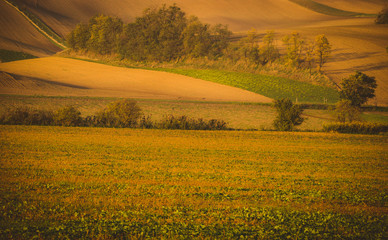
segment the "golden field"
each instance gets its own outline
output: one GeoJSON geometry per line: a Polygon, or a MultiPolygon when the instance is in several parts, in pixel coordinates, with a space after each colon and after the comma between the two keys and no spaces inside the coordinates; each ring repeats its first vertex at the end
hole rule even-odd
{"type": "Polygon", "coordinates": [[[0,237],[5,238],[90,238],[95,239],[134,238],[175,238],[182,239],[186,237],[221,239],[229,238],[296,239],[300,237],[340,239],[346,238],[383,239],[387,232],[386,220],[387,212],[386,200],[387,192],[387,136],[378,136],[314,133],[211,131],[182,131],[52,127],[0,126],[1,181],[0,186],[1,199],[0,237]]]}

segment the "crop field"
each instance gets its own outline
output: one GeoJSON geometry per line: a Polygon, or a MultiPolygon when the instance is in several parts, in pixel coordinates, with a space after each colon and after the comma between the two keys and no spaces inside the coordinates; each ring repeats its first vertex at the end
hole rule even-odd
{"type": "Polygon", "coordinates": [[[251,91],[273,99],[288,98],[302,102],[315,103],[323,103],[325,98],[328,103],[335,103],[339,97],[337,91],[328,87],[320,86],[280,77],[257,74],[235,72],[219,70],[195,69],[163,69],[161,70],[180,74],[209,81],[227,85],[251,91]]]}
{"type": "Polygon", "coordinates": [[[387,237],[387,206],[388,140],[386,136],[353,135],[308,133],[213,131],[183,131],[83,128],[7,126],[0,126],[0,238],[30,239],[35,238],[54,239],[115,239],[119,238],[138,239],[154,238],[183,239],[191,238],[246,239],[383,239],[387,237]]]}

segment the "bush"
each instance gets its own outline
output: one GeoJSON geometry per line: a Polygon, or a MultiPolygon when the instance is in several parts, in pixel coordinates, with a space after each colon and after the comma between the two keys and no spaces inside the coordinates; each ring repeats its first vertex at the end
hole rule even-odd
{"type": "Polygon", "coordinates": [[[172,115],[168,115],[157,124],[157,127],[161,129],[171,129],[194,130],[227,130],[227,123],[221,120],[213,119],[208,121],[204,120],[201,118],[196,119],[192,118],[190,118],[184,115],[182,116],[176,117],[172,115]]]}
{"type": "Polygon", "coordinates": [[[274,106],[278,114],[276,118],[273,123],[273,127],[274,126],[276,130],[283,131],[291,131],[293,130],[295,126],[302,124],[304,120],[301,116],[303,109],[302,109],[297,105],[293,105],[292,101],[288,99],[281,99],[279,100],[275,100],[274,102],[274,106]]]}
{"type": "Polygon", "coordinates": [[[127,99],[114,102],[109,105],[103,110],[97,114],[93,121],[96,126],[105,127],[113,127],[124,128],[126,127],[131,128],[139,126],[139,120],[142,115],[142,112],[136,101],[127,99]]]}
{"type": "Polygon", "coordinates": [[[377,25],[378,24],[388,24],[388,7],[385,7],[385,8],[381,10],[381,11],[378,15],[375,21],[377,25]]]}
{"type": "Polygon", "coordinates": [[[350,123],[335,123],[327,124],[323,126],[323,131],[328,132],[348,133],[357,134],[377,134],[388,131],[388,124],[371,123],[359,122],[352,122],[350,123]]]}
{"type": "Polygon", "coordinates": [[[67,106],[65,107],[60,109],[55,113],[54,117],[54,121],[55,125],[64,126],[68,126],[66,127],[73,126],[82,126],[84,121],[83,120],[81,116],[81,114],[79,110],[72,106],[67,106]]]}
{"type": "Polygon", "coordinates": [[[53,112],[44,110],[33,109],[26,107],[16,107],[18,108],[14,108],[6,109],[0,116],[0,124],[11,125],[52,125],[54,121],[53,116],[54,116],[53,112]]]}
{"type": "Polygon", "coordinates": [[[335,115],[337,121],[340,122],[344,123],[345,122],[349,122],[360,121],[361,119],[360,114],[361,116],[361,108],[357,106],[353,106],[350,100],[341,100],[336,104],[335,115]]]}

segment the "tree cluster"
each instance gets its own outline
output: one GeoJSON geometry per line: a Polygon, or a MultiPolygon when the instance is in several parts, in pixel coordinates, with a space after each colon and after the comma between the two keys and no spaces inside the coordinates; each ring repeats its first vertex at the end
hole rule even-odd
{"type": "Polygon", "coordinates": [[[136,20],[128,24],[124,24],[122,20],[104,15],[98,15],[92,18],[88,24],[82,23],[77,25],[75,29],[69,34],[67,40],[70,48],[77,50],[85,50],[99,54],[117,54],[123,58],[138,61],[170,61],[179,59],[183,57],[202,57],[217,58],[221,56],[224,50],[228,45],[231,33],[226,26],[222,25],[211,26],[201,22],[195,17],[187,18],[185,12],[175,5],[167,7],[165,6],[157,9],[146,9],[141,17],[136,18],[136,20]]]}
{"type": "Polygon", "coordinates": [[[141,17],[136,18],[134,22],[125,25],[120,19],[102,15],[95,16],[87,24],[83,23],[77,25],[75,29],[69,34],[67,39],[69,47],[75,50],[81,50],[104,55],[114,54],[119,56],[123,59],[127,59],[139,62],[144,61],[152,61],[161,62],[178,61],[188,58],[204,58],[216,60],[222,58],[232,62],[242,61],[249,65],[264,65],[268,63],[278,61],[292,67],[310,69],[310,73],[315,65],[319,72],[331,55],[331,46],[325,35],[320,35],[316,37],[315,41],[307,40],[298,33],[293,33],[284,37],[282,40],[285,50],[284,54],[280,54],[273,31],[269,31],[263,36],[255,30],[249,31],[246,36],[236,41],[231,39],[232,34],[225,25],[218,24],[213,26],[203,23],[195,16],[188,17],[180,8],[175,5],[167,7],[165,5],[160,8],[146,9],[141,17]]]}
{"type": "Polygon", "coordinates": [[[248,32],[246,37],[242,38],[234,48],[234,52],[232,51],[230,55],[232,59],[243,59],[247,62],[253,63],[258,65],[262,65],[279,60],[287,66],[294,67],[299,69],[304,68],[309,69],[311,74],[312,67],[317,65],[317,70],[321,71],[322,67],[329,59],[331,52],[331,45],[325,35],[317,35],[315,41],[307,40],[298,33],[296,32],[290,34],[283,37],[282,42],[285,50],[283,54],[280,54],[279,48],[275,43],[275,33],[272,31],[268,31],[261,39],[261,44],[260,41],[260,36],[254,29],[248,32]]]}

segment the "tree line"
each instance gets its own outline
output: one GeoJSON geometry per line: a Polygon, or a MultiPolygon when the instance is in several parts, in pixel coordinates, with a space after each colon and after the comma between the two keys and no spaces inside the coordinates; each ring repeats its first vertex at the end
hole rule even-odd
{"type": "Polygon", "coordinates": [[[316,65],[319,72],[329,58],[331,51],[331,46],[325,35],[320,35],[316,37],[315,41],[307,40],[296,32],[285,36],[282,40],[286,52],[281,56],[273,31],[268,31],[263,37],[255,30],[249,31],[246,36],[237,40],[227,26],[222,24],[212,25],[203,23],[195,16],[188,17],[177,5],[168,6],[164,5],[160,8],[147,9],[133,22],[126,24],[119,18],[102,15],[98,15],[90,19],[88,23],[79,23],[67,38],[68,44],[71,49],[85,51],[103,55],[116,55],[123,59],[135,61],[154,61],[158,62],[181,61],[188,58],[205,58],[215,60],[222,58],[233,62],[242,61],[249,65],[265,65],[271,62],[279,61],[283,64],[298,68],[312,69],[316,65]]]}
{"type": "Polygon", "coordinates": [[[117,54],[122,58],[138,61],[168,61],[180,59],[185,56],[217,58],[222,55],[223,50],[227,47],[229,38],[232,34],[226,26],[220,24],[213,26],[203,23],[196,17],[192,17],[188,18],[185,13],[180,8],[175,5],[167,7],[164,4],[161,8],[155,9],[146,9],[141,17],[136,18],[134,22],[125,25],[119,18],[102,15],[98,15],[90,19],[89,23],[84,23],[78,24],[74,30],[70,33],[67,39],[69,47],[76,50],[85,50],[104,55],[109,54],[117,54]]]}

